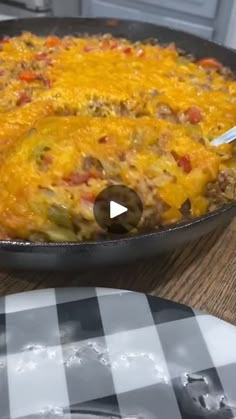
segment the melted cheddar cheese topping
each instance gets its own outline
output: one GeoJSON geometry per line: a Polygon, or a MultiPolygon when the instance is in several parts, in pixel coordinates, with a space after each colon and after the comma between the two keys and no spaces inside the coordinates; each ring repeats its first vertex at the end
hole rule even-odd
{"type": "Polygon", "coordinates": [[[54,36],[43,38],[26,33],[19,37],[3,40],[0,46],[0,121],[1,125],[0,138],[0,212],[1,216],[0,231],[1,237],[51,241],[80,240],[96,238],[101,232],[94,219],[92,208],[97,194],[110,184],[124,184],[136,190],[144,204],[144,213],[140,228],[160,226],[205,214],[209,209],[208,185],[216,181],[221,171],[234,166],[233,146],[227,146],[216,149],[210,146],[210,140],[236,124],[236,82],[217,60],[207,59],[196,62],[180,53],[173,45],[166,47],[117,39],[110,36],[75,38],[67,37],[60,39],[54,36]]]}

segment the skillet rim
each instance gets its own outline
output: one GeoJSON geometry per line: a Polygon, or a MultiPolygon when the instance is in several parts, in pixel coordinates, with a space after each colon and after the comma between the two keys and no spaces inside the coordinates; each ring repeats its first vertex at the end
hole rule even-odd
{"type": "Polygon", "coordinates": [[[138,233],[129,237],[99,240],[95,241],[69,242],[34,242],[19,240],[0,240],[0,249],[11,250],[12,246],[14,251],[18,249],[28,249],[28,248],[37,250],[38,249],[54,249],[66,247],[69,248],[80,248],[85,246],[88,247],[105,246],[114,245],[121,242],[125,244],[127,243],[141,241],[147,238],[151,238],[149,239],[165,236],[174,232],[178,232],[183,230],[187,230],[200,224],[203,224],[229,212],[235,210],[235,216],[236,214],[236,201],[232,203],[227,204],[220,208],[203,216],[195,218],[195,219],[174,224],[173,226],[168,225],[168,226],[156,231],[153,231],[145,233],[138,233]]]}
{"type": "MultiPolygon", "coordinates": [[[[165,30],[188,37],[191,40],[197,40],[206,44],[207,45],[216,46],[228,52],[233,53],[236,57],[236,50],[229,46],[226,46],[216,41],[203,38],[195,34],[190,33],[186,31],[176,29],[171,27],[167,25],[165,26],[157,24],[150,22],[143,21],[135,19],[130,19],[116,18],[111,16],[103,17],[96,17],[68,16],[64,17],[58,16],[43,16],[41,17],[17,18],[11,18],[6,20],[0,21],[0,37],[2,36],[1,32],[1,28],[10,24],[17,24],[32,23],[40,21],[42,22],[58,21],[58,22],[62,21],[67,22],[65,21],[84,22],[97,22],[101,24],[104,23],[112,32],[113,25],[109,25],[108,22],[112,20],[117,21],[117,23],[130,25],[128,24],[146,25],[153,28],[158,29],[165,31],[165,30]]],[[[81,32],[77,31],[75,35],[81,35],[81,32]]],[[[23,32],[25,31],[23,28],[19,30],[23,32]]],[[[158,42],[158,37],[155,38],[151,37],[153,39],[157,39],[158,42]]],[[[117,25],[113,27],[119,27],[117,25]]]]}
{"type": "MultiPolygon", "coordinates": [[[[171,234],[171,233],[189,229],[200,224],[203,226],[204,222],[210,221],[221,215],[226,214],[234,210],[236,211],[236,201],[225,205],[212,212],[208,213],[203,216],[171,225],[169,225],[163,228],[145,233],[138,233],[129,237],[99,240],[76,242],[33,242],[21,240],[0,240],[0,249],[5,250],[10,250],[14,251],[28,249],[34,250],[41,249],[55,249],[65,247],[69,249],[75,249],[83,247],[110,246],[120,242],[125,243],[141,241],[146,238],[156,238],[171,234]]],[[[227,52],[236,56],[236,50],[230,47],[222,45],[215,41],[208,40],[181,30],[173,29],[171,27],[159,25],[152,23],[143,21],[128,19],[123,19],[111,17],[90,17],[72,16],[62,17],[56,16],[52,17],[48,16],[38,18],[34,17],[28,18],[22,18],[10,19],[0,22],[0,38],[5,35],[2,32],[2,28],[15,24],[24,26],[24,24],[35,23],[39,21],[46,23],[53,21],[57,22],[68,21],[68,25],[70,21],[77,22],[97,22],[107,27],[112,33],[112,26],[108,26],[108,21],[115,19],[118,23],[130,25],[134,24],[141,25],[146,25],[158,31],[159,30],[168,31],[173,33],[173,40],[175,34],[189,37],[189,43],[196,41],[201,42],[207,46],[215,46],[219,48],[223,51],[227,52]]],[[[26,31],[23,27],[19,29],[19,33],[26,31]]],[[[82,34],[79,30],[75,35],[82,34]]],[[[34,32],[37,33],[37,28],[34,32]]],[[[99,35],[101,32],[97,31],[99,35]]],[[[158,40],[158,36],[155,38],[158,40]]]]}

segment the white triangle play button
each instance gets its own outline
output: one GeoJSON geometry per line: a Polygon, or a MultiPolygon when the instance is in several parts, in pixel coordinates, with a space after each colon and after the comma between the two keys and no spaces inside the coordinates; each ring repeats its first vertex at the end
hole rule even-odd
{"type": "Polygon", "coordinates": [[[110,218],[113,219],[116,217],[125,213],[128,211],[128,208],[125,207],[121,205],[114,201],[110,201],[110,218]]]}
{"type": "Polygon", "coordinates": [[[143,206],[139,197],[135,191],[124,185],[110,185],[99,193],[96,199],[93,207],[95,220],[98,224],[105,232],[109,233],[108,237],[111,238],[110,234],[117,234],[118,236],[129,233],[129,232],[137,227],[142,217],[143,206]]]}

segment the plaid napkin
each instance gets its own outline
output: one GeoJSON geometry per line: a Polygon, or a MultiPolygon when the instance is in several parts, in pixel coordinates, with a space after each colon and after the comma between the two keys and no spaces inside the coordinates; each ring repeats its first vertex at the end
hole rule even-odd
{"type": "Polygon", "coordinates": [[[93,419],[104,418],[143,419],[229,419],[236,418],[236,327],[210,316],[193,310],[186,306],[154,297],[132,292],[98,288],[70,288],[66,289],[50,289],[13,295],[0,299],[0,419],[40,418],[93,419]]]}

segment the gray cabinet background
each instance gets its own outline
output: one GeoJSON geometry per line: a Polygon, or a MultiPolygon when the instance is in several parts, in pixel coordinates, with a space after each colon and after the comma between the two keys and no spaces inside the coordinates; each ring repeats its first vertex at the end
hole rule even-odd
{"type": "Polygon", "coordinates": [[[224,43],[227,35],[228,25],[233,5],[236,0],[80,0],[79,10],[82,16],[100,16],[142,20],[178,29],[199,35],[204,38],[211,39],[224,43]]]}
{"type": "Polygon", "coordinates": [[[81,11],[81,0],[51,0],[52,7],[53,11],[53,14],[57,16],[76,16],[80,15],[81,11]]]}

